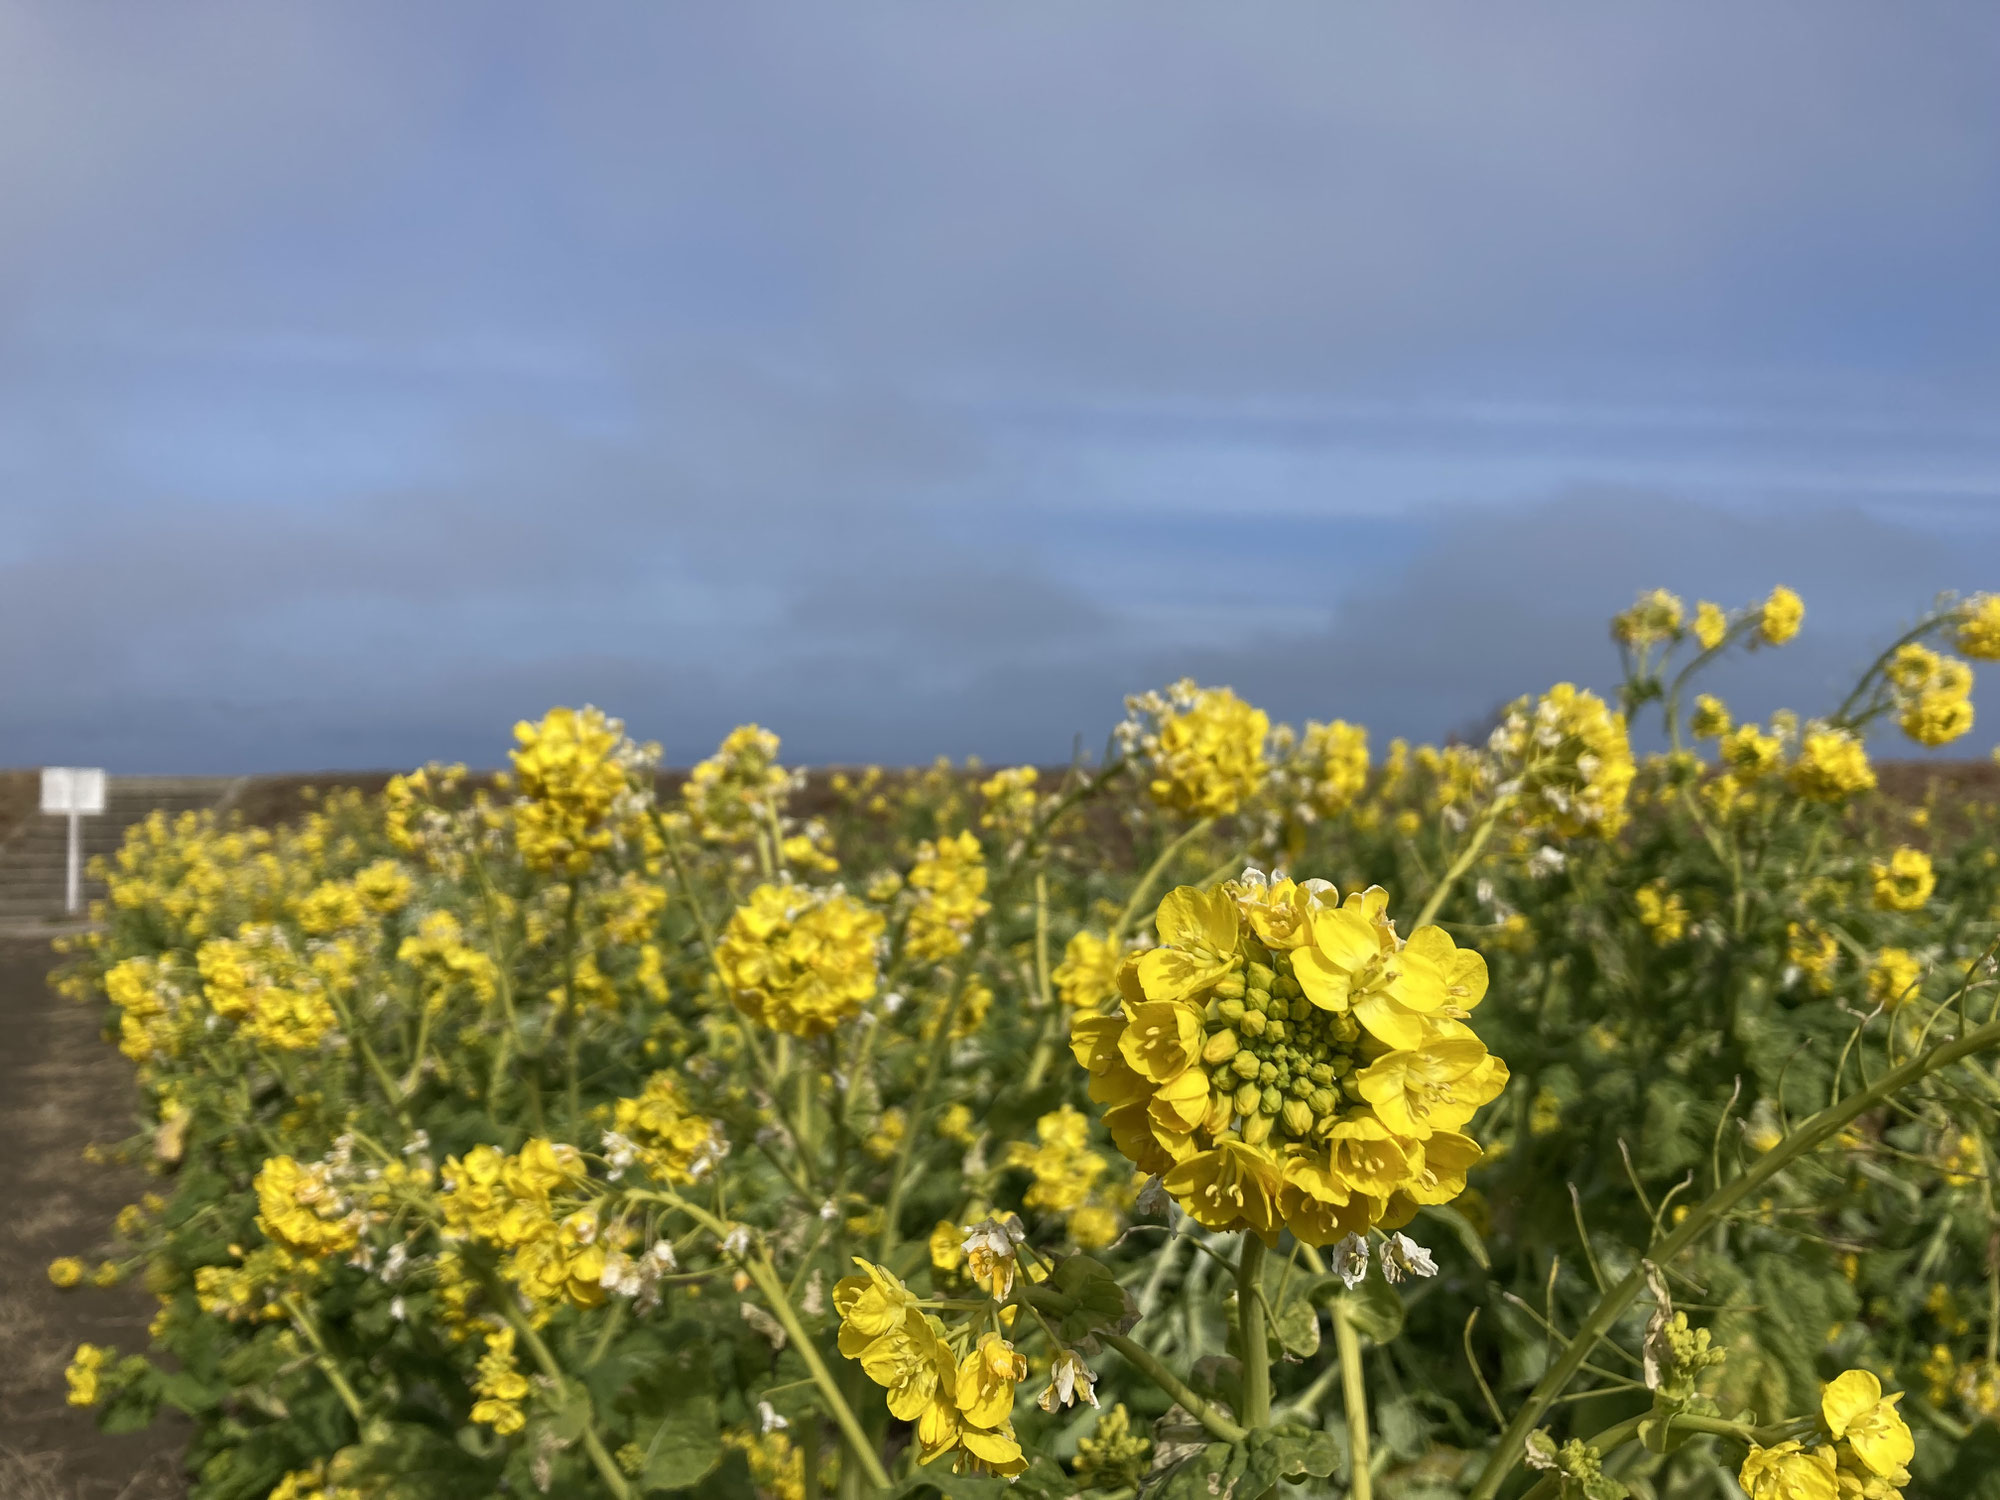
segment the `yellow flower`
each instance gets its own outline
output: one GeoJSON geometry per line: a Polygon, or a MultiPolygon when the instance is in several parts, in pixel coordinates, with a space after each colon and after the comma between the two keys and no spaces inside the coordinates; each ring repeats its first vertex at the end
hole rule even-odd
{"type": "Polygon", "coordinates": [[[1754,722],[1732,729],[1725,729],[1719,737],[1719,760],[1736,778],[1747,781],[1756,779],[1777,769],[1782,762],[1783,742],[1778,736],[1766,733],[1754,722]]]}
{"type": "Polygon", "coordinates": [[[515,837],[524,862],[531,868],[572,876],[584,874],[596,856],[612,847],[613,832],[609,825],[615,807],[634,790],[629,772],[645,762],[646,754],[624,737],[622,723],[589,706],[579,711],[563,707],[552,708],[539,722],[516,724],[517,749],[511,752],[514,782],[521,794],[515,809],[515,837]]]}
{"type": "Polygon", "coordinates": [[[1388,1052],[1356,1076],[1356,1086],[1383,1125],[1397,1135],[1421,1140],[1436,1130],[1455,1131],[1504,1087],[1504,1075],[1496,1080],[1482,1068],[1490,1056],[1482,1043],[1468,1032],[1461,1036],[1436,1035],[1425,1038],[1415,1049],[1388,1052]]]}
{"type": "Polygon", "coordinates": [[[1010,838],[1025,837],[1032,829],[1039,804],[1038,789],[1039,773],[1032,765],[998,771],[979,785],[979,793],[985,805],[980,818],[980,825],[1010,838]]]}
{"type": "Polygon", "coordinates": [[[1226,1137],[1210,1150],[1193,1155],[1166,1174],[1162,1184],[1201,1225],[1216,1230],[1244,1229],[1273,1244],[1282,1225],[1278,1201],[1283,1182],[1281,1163],[1268,1150],[1226,1137]]]}
{"type": "Polygon", "coordinates": [[[1117,974],[1123,955],[1107,938],[1085,930],[1074,934],[1066,946],[1062,963],[1055,968],[1051,977],[1063,1004],[1081,1009],[1096,1009],[1117,995],[1117,974]]]}
{"type": "Polygon", "coordinates": [[[1124,748],[1147,768],[1147,791],[1158,805],[1191,818],[1231,815],[1262,787],[1268,768],[1265,753],[1270,727],[1268,716],[1244,702],[1227,688],[1202,688],[1185,679],[1166,690],[1127,699],[1129,715],[1118,731],[1124,748]]]}
{"type": "Polygon", "coordinates": [[[1898,723],[1910,738],[1925,746],[1935,748],[1959,738],[1970,732],[1974,725],[1975,711],[1970,699],[1962,694],[1935,689],[1919,693],[1905,706],[1898,723]]]}
{"type": "Polygon", "coordinates": [[[48,1279],[57,1287],[68,1289],[79,1285],[85,1274],[84,1263],[77,1257],[61,1257],[51,1262],[47,1268],[48,1279]]]}
{"type": "Polygon", "coordinates": [[[984,898],[988,877],[979,841],[968,831],[921,844],[907,883],[918,897],[905,929],[905,949],[914,957],[935,962],[950,958],[965,949],[974,926],[991,908],[984,898]]]}
{"type": "Polygon", "coordinates": [[[716,965],[736,1007],[761,1025],[796,1035],[817,1037],[856,1014],[878,986],[877,947],[885,926],[881,915],[838,891],[821,892],[798,886],[763,884],[736,911],[717,946],[716,965]]]}
{"type": "Polygon", "coordinates": [[[933,1268],[949,1274],[957,1271],[964,1264],[963,1230],[951,1220],[939,1220],[928,1240],[929,1257],[933,1268]]]}
{"type": "Polygon", "coordinates": [[[1797,967],[1814,993],[1826,994],[1831,991],[1840,950],[1836,939],[1829,933],[1793,921],[1787,927],[1787,962],[1797,967]]]}
{"type": "Polygon", "coordinates": [[[910,1317],[921,1315],[918,1299],[893,1273],[856,1257],[854,1263],[863,1269],[863,1276],[842,1278],[834,1287],[833,1303],[842,1325],[837,1339],[842,1353],[850,1358],[857,1357],[870,1343],[901,1328],[910,1317]]]}
{"type": "Polygon", "coordinates": [[[2000,660],[2000,594],[1981,594],[1968,599],[1961,608],[1956,636],[1956,647],[1965,655],[1976,659],[2000,660]]]}
{"type": "Polygon", "coordinates": [[[1310,721],[1295,739],[1288,726],[1279,728],[1273,740],[1281,758],[1275,772],[1277,802],[1288,811],[1303,818],[1332,818],[1350,807],[1366,788],[1370,757],[1366,728],[1336,720],[1329,723],[1310,721]]]}
{"type": "Polygon", "coordinates": [[[1491,737],[1490,745],[1506,769],[1520,815],[1527,823],[1570,837],[1615,835],[1625,824],[1630,788],[1637,771],[1624,715],[1613,711],[1596,694],[1559,682],[1538,700],[1518,699],[1491,737]]]}
{"type": "Polygon", "coordinates": [[[1702,650],[1713,650],[1721,644],[1726,635],[1728,626],[1727,616],[1720,606],[1710,601],[1698,601],[1693,629],[1702,650]]]}
{"type": "Polygon", "coordinates": [[[1922,965],[1914,955],[1901,947],[1885,947],[1874,956],[1868,975],[1868,990],[1871,1000],[1886,1009],[1895,1009],[1915,992],[1922,974],[1922,965]]]}
{"type": "Polygon", "coordinates": [[[1877,861],[1871,863],[1874,903],[1878,908],[1903,912],[1919,910],[1934,891],[1936,879],[1932,863],[1924,851],[1904,845],[1895,850],[1887,862],[1877,861]]]}
{"type": "Polygon", "coordinates": [[[1896,1409],[1903,1393],[1884,1397],[1879,1380],[1867,1370],[1849,1370],[1824,1387],[1820,1409],[1830,1436],[1844,1443],[1875,1475],[1887,1478],[1906,1466],[1914,1456],[1914,1442],[1910,1429],[1896,1409]]]}
{"type": "Polygon", "coordinates": [[[1729,733],[1732,727],[1732,721],[1726,705],[1720,698],[1707,694],[1702,694],[1697,697],[1690,723],[1691,731],[1696,738],[1718,738],[1729,733]]]}
{"type": "Polygon", "coordinates": [[[797,782],[794,774],[777,763],[780,737],[754,723],[731,729],[714,755],[694,765],[682,790],[683,801],[698,836],[706,843],[728,846],[748,844],[780,824],[787,797],[797,782]]]}
{"type": "Polygon", "coordinates": [[[74,1406],[93,1406],[100,1399],[102,1375],[114,1351],[104,1347],[84,1343],[79,1345],[65,1373],[68,1388],[67,1403],[74,1406]]]}
{"type": "Polygon", "coordinates": [[[991,1331],[982,1336],[977,1347],[958,1364],[954,1399],[965,1422],[984,1428],[994,1428],[1010,1416],[1014,1403],[1014,1388],[1027,1374],[1026,1359],[1001,1335],[991,1331]]]}
{"type": "Polygon", "coordinates": [[[1753,1444],[1739,1472],[1739,1481],[1749,1500],[1838,1500],[1835,1459],[1831,1450],[1824,1448],[1805,1450],[1798,1441],[1788,1441],[1769,1448],[1753,1444]]]}
{"type": "Polygon", "coordinates": [[[1665,891],[1663,878],[1640,888],[1634,895],[1641,924],[1645,927],[1656,945],[1665,946],[1679,941],[1686,933],[1689,923],[1689,913],[1679,893],[1665,891]]]}
{"type": "Polygon", "coordinates": [[[1684,602],[1666,589],[1655,589],[1640,595],[1634,605],[1613,618],[1612,637],[1621,644],[1630,647],[1643,647],[1680,637],[1685,611],[1684,602]]]}
{"type": "Polygon", "coordinates": [[[1773,646],[1780,646],[1791,640],[1797,633],[1803,621],[1805,610],[1800,596],[1788,587],[1780,586],[1775,588],[1762,605],[1759,618],[1759,632],[1763,642],[1773,646]]]}
{"type": "Polygon", "coordinates": [[[1876,786],[1876,778],[1859,739],[1849,731],[1823,728],[1806,732],[1787,776],[1793,791],[1810,801],[1837,802],[1876,786]]]}

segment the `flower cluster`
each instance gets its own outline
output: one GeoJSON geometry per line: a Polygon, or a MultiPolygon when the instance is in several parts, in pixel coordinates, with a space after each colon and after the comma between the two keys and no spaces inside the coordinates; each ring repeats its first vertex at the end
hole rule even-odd
{"type": "Polygon", "coordinates": [[[526,1142],[518,1153],[509,1156],[490,1146],[475,1147],[462,1158],[447,1158],[441,1173],[442,1192],[437,1200],[447,1236],[473,1240],[505,1251],[500,1270],[533,1304],[589,1307],[604,1302],[607,1250],[595,1210],[583,1200],[587,1174],[581,1154],[572,1146],[537,1137],[526,1142]]]}
{"type": "Polygon", "coordinates": [[[1809,801],[1837,803],[1875,787],[1876,777],[1859,737],[1849,730],[1822,726],[1807,728],[1800,739],[1797,754],[1786,772],[1786,781],[1796,794],[1809,801]]]}
{"type": "Polygon", "coordinates": [[[907,882],[915,898],[906,927],[905,948],[913,957],[931,962],[949,959],[965,948],[975,924],[991,909],[986,897],[988,874],[979,840],[968,831],[921,844],[907,882]]]}
{"type": "Polygon", "coordinates": [[[764,1026],[802,1036],[820,1035],[854,1014],[877,992],[878,943],[885,927],[881,915],[838,890],[817,890],[789,884],[758,885],[733,915],[716,948],[716,966],[738,1010],[764,1026]]]}
{"type": "Polygon", "coordinates": [[[1760,643],[1781,647],[1796,636],[1802,624],[1805,610],[1801,597],[1789,587],[1775,587],[1761,607],[1758,616],[1758,635],[1760,643]]]}
{"type": "Polygon", "coordinates": [[[1150,797],[1160,806],[1186,817],[1199,818],[1232,815],[1262,788],[1268,771],[1266,748],[1270,730],[1269,717],[1225,688],[1204,688],[1185,678],[1162,692],[1154,691],[1127,698],[1128,717],[1118,726],[1117,739],[1124,753],[1141,763],[1150,797]]]}
{"type": "Polygon", "coordinates": [[[1123,959],[1122,945],[1114,944],[1110,938],[1085,929],[1074,934],[1067,943],[1062,961],[1053,971],[1051,977],[1063,1005],[1079,1009],[1098,1008],[1111,1000],[1117,995],[1117,975],[1123,959]]]}
{"type": "Polygon", "coordinates": [[[1529,824],[1566,836],[1612,837],[1625,825],[1630,788],[1636,772],[1625,719],[1595,694],[1561,682],[1536,701],[1518,700],[1492,735],[1488,746],[1505,769],[1500,794],[1514,798],[1521,817],[1529,824]]]}
{"type": "Polygon", "coordinates": [[[1910,738],[1928,747],[1938,747],[1970,733],[1974,723],[1974,709],[1970,698],[1974,675],[1967,662],[1941,654],[1913,641],[1899,648],[1884,672],[1894,691],[1899,725],[1910,738]]]}
{"type": "Polygon", "coordinates": [[[1022,1141],[1010,1142],[1004,1161],[1008,1167],[1026,1169],[1034,1179],[1023,1200],[1024,1207],[1066,1216],[1070,1239],[1085,1249],[1102,1247],[1115,1238],[1119,1224],[1114,1210],[1089,1200],[1111,1162],[1090,1147],[1090,1121],[1082,1113],[1066,1105],[1037,1119],[1035,1145],[1022,1141]]]}
{"type": "Polygon", "coordinates": [[[1958,650],[1968,657],[1983,660],[2000,660],[2000,594],[1986,593],[1974,596],[1962,605],[1958,614],[1955,640],[1958,650]]]}
{"type": "Polygon", "coordinates": [[[979,791],[983,806],[979,821],[981,827],[991,830],[1008,839],[1023,838],[1032,830],[1040,804],[1038,771],[1031,765],[998,771],[979,784],[979,791]]]}
{"type": "Polygon", "coordinates": [[[1913,1435],[1897,1408],[1902,1393],[1884,1396],[1879,1379],[1867,1370],[1850,1369],[1825,1387],[1820,1402],[1820,1431],[1814,1440],[1791,1439],[1769,1447],[1753,1444],[1738,1476],[1748,1500],[1843,1500],[1851,1495],[1862,1500],[1895,1500],[1910,1477],[1906,1468],[1916,1454],[1913,1435]]]}
{"type": "Polygon", "coordinates": [[[1874,905],[1882,909],[1906,913],[1919,910],[1930,897],[1936,887],[1936,877],[1932,861],[1922,850],[1903,845],[1894,851],[1886,861],[1873,861],[1870,867],[1874,905]]]}
{"type": "Polygon", "coordinates": [[[837,1343],[842,1354],[857,1361],[870,1379],[888,1390],[887,1406],[894,1417],[913,1424],[921,1459],[926,1464],[947,1453],[953,1453],[955,1470],[969,1461],[974,1471],[1014,1476],[1028,1467],[1011,1422],[1015,1386],[1027,1376],[1026,1361],[999,1332],[988,1330],[973,1340],[961,1333],[956,1347],[946,1326],[890,1271],[857,1258],[864,1275],[839,1280],[832,1297],[841,1322],[837,1343]]]}
{"type": "Polygon", "coordinates": [[[728,1150],[718,1126],[688,1109],[674,1076],[661,1071],[650,1076],[639,1096],[619,1099],[613,1107],[613,1129],[605,1135],[605,1157],[616,1176],[636,1163],[656,1182],[690,1184],[704,1176],[728,1150]]]}
{"type": "Polygon", "coordinates": [[[1370,765],[1368,734],[1365,728],[1336,719],[1328,724],[1309,720],[1301,733],[1283,725],[1270,736],[1275,759],[1271,780],[1271,796],[1282,810],[1303,821],[1334,817],[1352,807],[1366,789],[1370,765]]]}
{"type": "Polygon", "coordinates": [[[713,755],[695,764],[682,788],[683,800],[699,837],[710,844],[735,845],[751,843],[759,832],[774,829],[786,803],[802,777],[779,764],[780,737],[756,724],[746,724],[731,730],[713,755]]]}
{"type": "Polygon", "coordinates": [[[1406,1223],[1419,1206],[1456,1197],[1480,1149],[1460,1128],[1504,1087],[1508,1073],[1461,1020],[1485,996],[1486,963],[1434,926],[1400,939],[1386,915],[1387,894],[1374,887],[1340,900],[1327,882],[1268,879],[1254,870],[1212,892],[1180,887],[1162,900],[1156,921],[1161,945],[1127,961],[1120,973],[1121,1006],[1112,1014],[1077,1015],[1071,1044],[1119,1149],[1207,1228],[1248,1230],[1271,1242],[1287,1226],[1306,1244],[1327,1244],[1373,1225],[1406,1223]]]}
{"type": "Polygon", "coordinates": [[[574,877],[588,871],[594,859],[613,846],[616,815],[633,811],[642,797],[639,778],[659,756],[657,746],[638,746],[625,737],[622,723],[589,706],[579,711],[561,707],[552,709],[538,722],[516,724],[517,748],[512,752],[513,782],[519,793],[514,809],[515,836],[525,863],[531,868],[574,877]]]}

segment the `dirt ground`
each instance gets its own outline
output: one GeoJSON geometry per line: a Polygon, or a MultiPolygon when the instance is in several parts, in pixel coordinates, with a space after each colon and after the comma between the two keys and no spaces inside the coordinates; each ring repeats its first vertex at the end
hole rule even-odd
{"type": "Polygon", "coordinates": [[[142,1350],[152,1301],[141,1288],[57,1290],[47,1278],[47,1263],[58,1255],[75,1254],[94,1264],[113,1216],[150,1185],[140,1172],[85,1163],[82,1152],[89,1143],[109,1144],[130,1131],[132,1078],[123,1058],[99,1038],[96,1010],[57,999],[45,985],[53,960],[45,941],[0,939],[0,1500],[164,1500],[184,1494],[177,1461],[186,1433],[166,1420],[147,1432],[109,1437],[99,1434],[89,1413],[66,1405],[63,1371],[78,1342],[114,1345],[126,1353],[142,1350]]]}

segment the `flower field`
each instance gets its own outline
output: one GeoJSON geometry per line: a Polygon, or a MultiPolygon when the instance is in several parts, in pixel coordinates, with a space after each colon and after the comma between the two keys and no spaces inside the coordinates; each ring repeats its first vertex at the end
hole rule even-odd
{"type": "Polygon", "coordinates": [[[2000,595],[1943,600],[1880,654],[1843,700],[1744,724],[1703,683],[1718,658],[1780,649],[1803,627],[1804,603],[1786,588],[1736,610],[1649,593],[1611,624],[1624,686],[1610,701],[1564,683],[1510,707],[1482,743],[1409,747],[1340,721],[1283,727],[1227,689],[1184,682],[1130,699],[1099,754],[1066,768],[839,773],[812,817],[772,732],[746,725],[682,779],[593,708],[522,723],[503,775],[434,765],[267,831],[195,814],[134,829],[62,981],[137,1068],[149,1116],[122,1151],[156,1186],[48,1273],[77,1296],[129,1279],[158,1299],[147,1348],[78,1347],[67,1394],[117,1431],[174,1408],[192,1418],[191,1494],[209,1500],[695,1495],[732,1500],[879,1496],[1446,1497],[2000,1498],[2000,847],[1993,804],[1881,796],[1870,731],[1940,747],[1972,729],[1972,659],[2000,659],[2000,595]]]}

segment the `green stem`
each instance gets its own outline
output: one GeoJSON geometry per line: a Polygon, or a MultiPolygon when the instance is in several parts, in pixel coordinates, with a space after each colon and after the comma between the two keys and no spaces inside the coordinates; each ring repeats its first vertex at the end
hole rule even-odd
{"type": "Polygon", "coordinates": [[[1332,1307],[1332,1318],[1337,1347],[1349,1444],[1349,1500],[1372,1500],[1369,1418],[1359,1336],[1342,1300],[1336,1298],[1332,1307]]]}
{"type": "Polygon", "coordinates": [[[1270,1426],[1270,1369],[1263,1286],[1263,1271],[1267,1248],[1253,1232],[1243,1232],[1236,1271],[1239,1354],[1242,1364],[1243,1422],[1254,1431],[1270,1426]]]}
{"type": "Polygon", "coordinates": [[[1097,1337],[1114,1349],[1131,1365],[1145,1375],[1186,1410],[1213,1436],[1224,1442],[1242,1441],[1250,1431],[1225,1417],[1196,1393],[1156,1356],[1125,1335],[1099,1331],[1097,1337]]]}
{"type": "Polygon", "coordinates": [[[937,1082],[952,1047],[952,1032],[969,981],[979,933],[969,935],[967,945],[956,966],[950,999],[942,1014],[919,1087],[911,1101],[905,1123],[905,1132],[891,1179],[877,1259],[884,1262],[898,1241],[900,1213],[909,1178],[909,1171],[937,1082]]]}
{"type": "Polygon", "coordinates": [[[1216,821],[1212,816],[1198,820],[1164,848],[1144,873],[1108,934],[1108,941],[1114,953],[1120,950],[1124,935],[1131,927],[1154,887],[1176,856],[1193,841],[1207,832],[1216,821]]]}
{"type": "Polygon", "coordinates": [[[1462,850],[1432,891],[1411,928],[1413,932],[1431,923],[1455,884],[1473,865],[1489,839],[1507,805],[1506,799],[1497,799],[1487,811],[1462,850]]]}
{"type": "Polygon", "coordinates": [[[334,1363],[319,1332],[297,1298],[288,1296],[280,1299],[281,1304],[312,1346],[316,1365],[326,1377],[357,1425],[364,1423],[364,1414],[358,1396],[334,1363]]]}
{"type": "MultiPolygon", "coordinates": [[[[517,1299],[489,1271],[484,1278],[489,1298],[496,1304],[553,1389],[559,1402],[566,1406],[572,1397],[571,1386],[547,1345],[520,1311],[517,1299]]],[[[597,1431],[594,1410],[585,1419],[581,1436],[586,1453],[614,1500],[630,1500],[630,1485],[597,1431]]],[[[588,1392],[580,1389],[573,1394],[588,1405],[588,1392]]]]}
{"type": "Polygon", "coordinates": [[[575,989],[576,928],[581,888],[580,878],[572,875],[564,920],[563,994],[563,1023],[565,1031],[565,1094],[569,1141],[579,1137],[581,1123],[579,1065],[579,1052],[582,1027],[575,989]]]}
{"type": "MultiPolygon", "coordinates": [[[[1757,1192],[1789,1166],[1835,1136],[1852,1121],[1897,1093],[1957,1061],[2000,1045],[2000,1021],[1994,1021],[1905,1062],[1847,1099],[1815,1114],[1746,1171],[1692,1210],[1677,1228],[1649,1250],[1647,1260],[1663,1265],[1671,1262],[1739,1202],[1757,1192]]],[[[1647,1284],[1643,1261],[1601,1298],[1566,1349],[1535,1387],[1501,1436],[1468,1500],[1492,1500],[1522,1455],[1528,1437],[1601,1341],[1647,1284]]]]}

